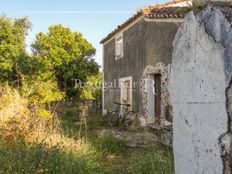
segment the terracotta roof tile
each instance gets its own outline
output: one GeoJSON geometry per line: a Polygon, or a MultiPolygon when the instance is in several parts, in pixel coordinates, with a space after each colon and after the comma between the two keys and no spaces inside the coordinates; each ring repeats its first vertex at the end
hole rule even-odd
{"type": "Polygon", "coordinates": [[[174,6],[180,4],[178,3],[182,3],[186,2],[187,3],[192,1],[190,0],[175,0],[177,1],[168,2],[163,4],[153,5],[141,9],[130,18],[122,24],[120,25],[114,30],[110,33],[103,39],[101,40],[101,44],[112,38],[115,34],[121,31],[129,25],[138,19],[139,17],[144,16],[148,18],[183,18],[185,15],[186,14],[182,11],[175,12],[175,10],[180,9],[180,7],[172,7],[174,6]]]}
{"type": "Polygon", "coordinates": [[[144,17],[152,19],[157,18],[184,18],[186,15],[191,9],[191,7],[165,7],[160,9],[159,9],[151,12],[144,17]]]}

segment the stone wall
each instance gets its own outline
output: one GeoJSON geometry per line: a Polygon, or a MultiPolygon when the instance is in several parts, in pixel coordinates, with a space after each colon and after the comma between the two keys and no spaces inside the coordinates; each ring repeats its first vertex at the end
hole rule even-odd
{"type": "Polygon", "coordinates": [[[97,110],[101,111],[102,106],[102,102],[98,100],[84,100],[78,101],[80,100],[71,99],[73,100],[64,100],[58,103],[57,102],[53,102],[51,105],[52,109],[56,109],[57,112],[60,113],[64,114],[69,113],[77,113],[79,112],[81,107],[83,106],[87,106],[90,112],[92,111],[96,111],[97,110]]]}
{"type": "MultiPolygon", "coordinates": [[[[166,120],[170,122],[172,122],[172,117],[169,113],[170,110],[169,105],[168,85],[168,73],[170,66],[170,64],[166,65],[160,62],[159,62],[153,67],[152,65],[148,65],[145,69],[143,73],[143,75],[141,79],[146,79],[148,74],[161,74],[161,114],[158,119],[162,122],[162,121],[166,120]]],[[[149,110],[149,107],[154,107],[154,103],[153,102],[151,106],[148,105],[148,101],[149,95],[144,88],[141,90],[142,96],[142,104],[144,112],[149,110]]],[[[147,113],[146,114],[145,112],[145,117],[150,117],[148,116],[146,116],[147,113]]],[[[160,122],[159,124],[161,124],[160,122]]],[[[153,122],[154,124],[154,121],[153,122]]]]}
{"type": "Polygon", "coordinates": [[[173,144],[175,160],[175,169],[177,174],[227,174],[231,173],[231,131],[230,127],[231,89],[230,89],[232,70],[232,29],[231,24],[228,20],[228,9],[210,5],[197,14],[190,12],[178,32],[173,43],[174,48],[173,53],[173,58],[171,67],[169,91],[171,104],[173,109],[173,118],[174,140],[173,144]]]}
{"type": "MultiPolygon", "coordinates": [[[[157,63],[164,64],[162,65],[166,66],[170,63],[172,55],[172,43],[174,39],[176,33],[181,23],[181,20],[176,20],[174,19],[170,21],[163,20],[155,21],[147,21],[144,19],[142,19],[122,33],[123,37],[124,43],[123,42],[124,55],[122,59],[115,60],[115,40],[113,39],[107,43],[103,45],[104,53],[104,82],[118,82],[118,79],[125,77],[132,76],[134,82],[140,83],[143,77],[143,73],[146,69],[146,67],[151,66],[156,67],[157,63]]],[[[104,90],[104,109],[111,111],[116,109],[114,104],[113,101],[120,101],[120,90],[117,87],[113,88],[104,90]]],[[[139,112],[143,112],[143,98],[141,88],[137,86],[133,91],[133,99],[132,103],[134,111],[139,112]]]]}

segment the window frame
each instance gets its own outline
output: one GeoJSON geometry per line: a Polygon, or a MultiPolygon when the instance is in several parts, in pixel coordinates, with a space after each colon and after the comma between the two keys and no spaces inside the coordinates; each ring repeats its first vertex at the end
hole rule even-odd
{"type": "Polygon", "coordinates": [[[115,38],[115,60],[117,60],[123,58],[123,51],[124,53],[123,44],[123,33],[122,32],[118,34],[115,38]]]}
{"type": "Polygon", "coordinates": [[[132,110],[133,106],[133,77],[131,76],[127,76],[129,77],[124,77],[119,79],[120,95],[120,102],[123,103],[123,100],[122,99],[124,98],[123,94],[130,95],[125,97],[129,100],[129,102],[128,104],[132,105],[131,106],[130,105],[129,110],[132,110]],[[124,86],[125,84],[125,82],[129,82],[130,84],[129,83],[129,88],[128,88],[124,86]]]}

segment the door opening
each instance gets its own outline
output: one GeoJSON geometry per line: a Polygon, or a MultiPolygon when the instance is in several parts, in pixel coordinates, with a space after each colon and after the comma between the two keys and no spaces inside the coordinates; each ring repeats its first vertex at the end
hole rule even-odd
{"type": "Polygon", "coordinates": [[[120,81],[120,102],[124,104],[130,104],[131,106],[130,105],[129,110],[132,110],[132,77],[124,77],[126,78],[122,78],[118,81],[120,81]]]}
{"type": "Polygon", "coordinates": [[[154,101],[155,107],[154,105],[155,111],[155,117],[160,117],[161,113],[161,74],[155,74],[154,77],[155,93],[155,103],[154,101]]]}

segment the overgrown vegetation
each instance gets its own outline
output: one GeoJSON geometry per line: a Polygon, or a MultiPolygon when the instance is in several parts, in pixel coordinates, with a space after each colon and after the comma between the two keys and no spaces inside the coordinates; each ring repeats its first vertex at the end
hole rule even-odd
{"type": "MultiPolygon", "coordinates": [[[[103,153],[104,158],[106,162],[112,169],[112,173],[123,173],[148,174],[146,173],[155,174],[174,174],[174,167],[172,149],[167,147],[158,146],[154,146],[150,148],[145,149],[141,148],[128,148],[125,142],[114,137],[113,136],[108,126],[108,122],[106,117],[102,117],[99,113],[94,112],[86,119],[87,125],[87,135],[83,128],[81,136],[83,137],[87,136],[88,142],[98,150],[103,153]]],[[[68,112],[67,114],[60,117],[64,129],[67,136],[74,136],[79,137],[80,124],[80,118],[77,114],[68,112]],[[78,122],[79,124],[74,124],[78,122]]],[[[145,135],[147,130],[144,130],[145,135]]]]}
{"type": "MultiPolygon", "coordinates": [[[[25,106],[27,106],[25,99],[19,105],[20,98],[16,101],[10,101],[9,105],[4,104],[4,107],[1,101],[7,101],[7,98],[11,99],[11,94],[3,94],[0,100],[0,107],[11,108],[11,104],[21,106],[13,109],[14,113],[11,117],[4,117],[5,119],[0,121],[0,173],[7,174],[16,174],[47,173],[53,174],[62,173],[66,174],[87,173],[112,173],[110,167],[106,166],[103,160],[103,153],[92,145],[90,142],[83,138],[78,138],[69,136],[69,137],[64,134],[61,128],[59,119],[54,114],[53,117],[43,118],[38,115],[36,110],[29,111],[25,106]]],[[[0,108],[0,113],[8,115],[8,112],[3,112],[0,108]]],[[[17,92],[15,92],[15,96],[17,96],[17,92]]]]}
{"type": "MultiPolygon", "coordinates": [[[[0,141],[0,173],[8,174],[19,173],[25,173],[29,174],[34,173],[46,173],[55,174],[60,173],[69,174],[84,173],[82,174],[91,173],[111,173],[110,168],[106,166],[102,160],[102,154],[93,147],[87,142],[82,142],[82,140],[75,140],[71,138],[67,138],[59,134],[53,134],[48,135],[47,133],[46,137],[38,137],[43,138],[37,141],[31,142],[23,142],[21,138],[17,134],[17,144],[12,144],[4,141],[0,141]]],[[[9,132],[4,131],[5,134],[9,132]]]]}
{"type": "Polygon", "coordinates": [[[174,174],[174,165],[173,161],[174,161],[171,149],[160,150],[158,147],[155,147],[151,149],[151,150],[143,152],[132,157],[131,165],[129,166],[128,171],[129,174],[174,174]]]}
{"type": "Polygon", "coordinates": [[[8,174],[29,173],[65,173],[69,174],[74,173],[109,173],[108,167],[104,166],[104,162],[102,162],[102,154],[87,141],[80,138],[68,137],[64,135],[54,110],[50,105],[50,101],[57,101],[67,97],[73,97],[80,98],[83,89],[75,87],[74,79],[79,79],[85,82],[89,76],[99,75],[99,67],[92,58],[95,53],[95,48],[83,37],[81,33],[71,31],[70,29],[61,25],[55,25],[50,27],[48,33],[40,33],[36,36],[36,40],[32,45],[32,54],[30,55],[26,52],[25,39],[30,28],[31,24],[27,18],[12,19],[1,15],[0,20],[0,120],[0,173],[8,174]]]}
{"type": "Polygon", "coordinates": [[[41,173],[56,174],[60,173],[65,174],[97,174],[126,173],[130,172],[134,173],[143,173],[147,166],[151,171],[166,174],[173,169],[170,163],[172,158],[160,152],[160,149],[156,149],[156,153],[147,153],[144,155],[152,160],[150,161],[139,156],[137,157],[131,156],[133,150],[137,152],[137,149],[128,149],[125,142],[114,137],[108,127],[108,120],[100,115],[98,111],[86,112],[86,106],[81,106],[82,109],[77,113],[68,113],[58,116],[55,110],[61,100],[65,98],[88,99],[100,99],[101,95],[101,88],[83,88],[75,86],[74,78],[94,85],[101,81],[101,74],[98,66],[92,57],[95,53],[95,48],[83,37],[81,33],[71,31],[70,29],[61,25],[55,25],[50,27],[48,33],[40,33],[36,36],[36,40],[32,45],[32,54],[30,55],[26,52],[25,45],[25,38],[31,25],[27,18],[13,19],[2,16],[0,19],[0,174],[32,174],[41,173]],[[54,107],[50,106],[52,101],[58,104],[54,107]]]}
{"type": "Polygon", "coordinates": [[[86,118],[86,123],[82,122],[80,117],[77,113],[73,113],[69,112],[66,114],[60,117],[61,119],[61,124],[63,129],[66,136],[80,138],[85,139],[97,149],[106,155],[111,154],[122,154],[126,151],[126,147],[125,142],[114,137],[113,137],[112,133],[108,130],[108,120],[106,117],[102,117],[100,111],[95,111],[97,112],[91,112],[89,116],[89,117],[86,118]]]}
{"type": "MultiPolygon", "coordinates": [[[[68,113],[59,117],[55,116],[44,119],[37,115],[37,111],[28,111],[25,107],[25,98],[22,103],[20,97],[17,101],[11,101],[11,104],[17,103],[21,103],[21,107],[15,108],[14,116],[0,122],[0,173],[5,174],[20,174],[43,173],[53,174],[60,173],[68,174],[85,173],[97,173],[101,174],[108,173],[136,173],[141,174],[149,172],[156,174],[172,174],[173,166],[171,149],[159,147],[150,149],[128,148],[125,142],[114,137],[108,128],[107,119],[95,112],[85,116],[86,120],[82,123],[80,113],[68,113]]],[[[5,93],[1,99],[6,101],[7,97],[5,93]]],[[[12,106],[6,105],[3,108],[12,106]]]]}
{"type": "Polygon", "coordinates": [[[98,150],[108,155],[109,154],[114,154],[118,155],[122,154],[126,151],[126,147],[125,142],[114,137],[109,131],[104,130],[96,134],[91,134],[89,138],[90,143],[95,146],[98,150]]]}

